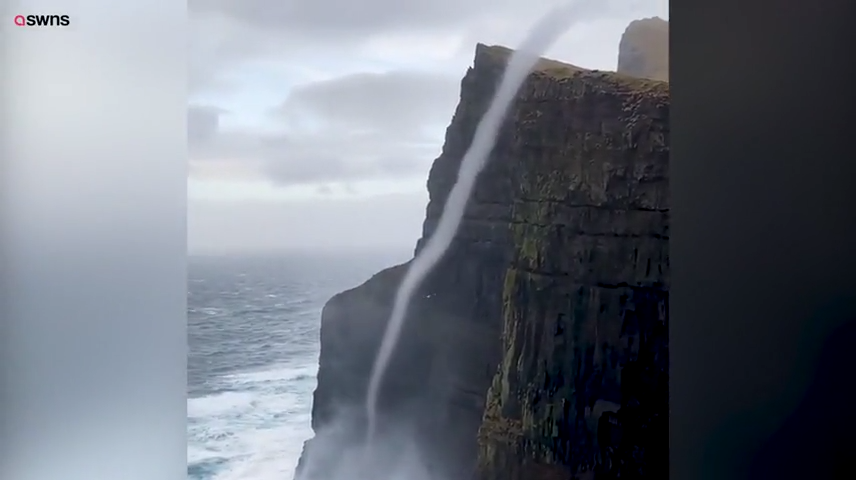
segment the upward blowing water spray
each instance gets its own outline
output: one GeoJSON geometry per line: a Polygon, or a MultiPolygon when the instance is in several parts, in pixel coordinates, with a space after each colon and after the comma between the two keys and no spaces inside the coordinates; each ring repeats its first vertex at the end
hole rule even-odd
{"type": "Polygon", "coordinates": [[[374,364],[368,388],[366,407],[368,423],[367,444],[373,444],[377,426],[377,405],[380,387],[391,357],[400,335],[408,306],[413,295],[421,283],[447,251],[460,224],[470,195],[476,180],[493,148],[500,128],[509,108],[522,84],[543,54],[572,24],[577,12],[577,4],[569,4],[552,9],[529,30],[526,38],[510,58],[501,82],[489,107],[476,129],[472,143],[462,160],[457,181],[451,190],[436,229],[424,247],[412,262],[396,294],[392,312],[374,364]]]}

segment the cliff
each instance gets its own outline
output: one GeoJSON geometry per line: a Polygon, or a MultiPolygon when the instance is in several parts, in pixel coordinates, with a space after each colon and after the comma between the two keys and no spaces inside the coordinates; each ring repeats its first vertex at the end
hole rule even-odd
{"type": "MultiPolygon", "coordinates": [[[[668,392],[667,372],[669,84],[617,74],[585,70],[545,59],[528,78],[502,128],[489,163],[479,179],[451,249],[417,294],[380,398],[385,424],[408,429],[434,472],[446,480],[512,480],[566,479],[597,472],[600,478],[663,478],[668,446],[666,423],[668,392]]],[[[393,295],[408,265],[398,265],[377,274],[361,286],[332,297],[322,312],[320,363],[311,421],[317,437],[306,444],[298,478],[305,478],[306,457],[313,456],[332,471],[345,454],[322,446],[359,440],[364,428],[360,414],[372,362],[391,309],[393,295]]],[[[479,120],[487,108],[511,51],[504,48],[478,45],[474,62],[461,83],[461,98],[427,182],[430,198],[419,248],[430,238],[479,120]]]]}
{"type": "Polygon", "coordinates": [[[669,77],[669,23],[661,18],[654,17],[634,21],[626,28],[619,45],[618,72],[637,77],[668,81],[669,77]]]}

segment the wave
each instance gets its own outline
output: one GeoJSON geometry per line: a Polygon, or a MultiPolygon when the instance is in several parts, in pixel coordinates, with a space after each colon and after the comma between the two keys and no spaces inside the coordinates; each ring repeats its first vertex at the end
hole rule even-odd
{"type": "Polygon", "coordinates": [[[188,478],[195,480],[215,480],[248,479],[259,480],[292,478],[304,441],[312,435],[310,426],[311,394],[314,389],[316,365],[313,360],[300,364],[279,365],[260,370],[225,375],[218,379],[220,390],[213,394],[188,400],[188,478]]]}

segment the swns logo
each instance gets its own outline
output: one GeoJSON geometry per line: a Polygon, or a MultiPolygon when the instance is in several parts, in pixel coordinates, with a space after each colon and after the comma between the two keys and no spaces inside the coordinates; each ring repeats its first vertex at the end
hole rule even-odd
{"type": "Polygon", "coordinates": [[[70,22],[70,19],[68,15],[52,15],[30,14],[28,15],[16,15],[14,18],[14,24],[20,27],[62,27],[69,26],[70,22]]]}

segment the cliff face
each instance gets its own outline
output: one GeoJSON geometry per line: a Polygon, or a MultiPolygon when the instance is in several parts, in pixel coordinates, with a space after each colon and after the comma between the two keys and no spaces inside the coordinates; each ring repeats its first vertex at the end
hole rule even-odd
{"type": "Polygon", "coordinates": [[[611,74],[584,73],[567,79],[545,74],[530,84],[516,113],[520,146],[511,224],[514,249],[503,287],[503,359],[490,391],[480,438],[480,479],[509,480],[588,478],[667,478],[668,443],[668,221],[669,99],[668,84],[611,74]]]}
{"type": "Polygon", "coordinates": [[[634,21],[626,28],[619,45],[618,72],[637,77],[668,81],[669,77],[669,23],[661,18],[654,17],[634,21]]]}
{"type": "MultiPolygon", "coordinates": [[[[423,286],[413,304],[380,399],[386,424],[407,425],[435,470],[445,480],[487,480],[549,480],[599,472],[599,477],[664,478],[654,467],[664,462],[668,447],[667,424],[668,208],[669,97],[666,83],[580,69],[544,59],[527,80],[500,133],[496,147],[468,205],[464,221],[448,254],[423,286]]],[[[319,433],[348,411],[361,411],[372,362],[391,309],[393,295],[408,265],[387,269],[360,286],[331,298],[322,315],[320,364],[313,408],[313,428],[319,433]]],[[[506,48],[478,45],[474,64],[461,83],[461,100],[447,131],[444,149],[432,168],[428,182],[430,200],[418,249],[433,232],[463,156],[498,83],[510,53],[506,48]]],[[[334,469],[339,455],[322,451],[318,438],[308,441],[303,455],[324,456],[322,463],[334,469]]],[[[358,414],[335,435],[356,440],[364,428],[358,414]]]]}
{"type": "MultiPolygon", "coordinates": [[[[421,450],[441,476],[449,480],[470,478],[477,453],[476,437],[483,413],[486,393],[500,359],[502,283],[512,250],[512,237],[509,228],[514,179],[515,157],[518,153],[515,121],[507,121],[493,157],[476,185],[463,222],[447,254],[423,284],[410,306],[400,342],[396,349],[380,395],[380,406],[386,422],[400,428],[409,427],[421,450]]],[[[360,440],[364,426],[361,418],[370,370],[390,313],[396,288],[406,272],[407,264],[384,270],[359,287],[332,297],[322,312],[320,364],[311,420],[316,433],[348,416],[352,420],[340,438],[360,440]]],[[[447,132],[443,150],[432,166],[428,181],[429,198],[422,237],[416,245],[417,252],[433,232],[457,175],[457,170],[504,69],[504,56],[496,57],[488,47],[478,47],[474,64],[461,83],[461,99],[447,132]]],[[[302,465],[307,455],[321,455],[332,470],[337,458],[327,459],[317,438],[306,443],[302,465]]]]}

